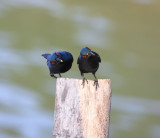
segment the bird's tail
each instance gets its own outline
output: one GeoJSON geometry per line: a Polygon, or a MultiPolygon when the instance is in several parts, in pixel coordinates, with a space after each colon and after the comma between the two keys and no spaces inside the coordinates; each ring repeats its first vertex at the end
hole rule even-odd
{"type": "Polygon", "coordinates": [[[43,57],[47,59],[49,55],[50,56],[52,54],[45,53],[47,54],[42,54],[43,57]]]}

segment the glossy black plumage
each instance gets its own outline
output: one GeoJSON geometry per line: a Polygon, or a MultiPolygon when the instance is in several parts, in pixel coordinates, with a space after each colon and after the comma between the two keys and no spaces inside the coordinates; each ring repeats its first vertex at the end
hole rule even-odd
{"type": "Polygon", "coordinates": [[[50,76],[53,77],[58,78],[55,75],[55,74],[59,74],[60,78],[61,77],[61,73],[67,72],[72,66],[73,61],[73,57],[71,53],[64,51],[60,51],[62,52],[56,52],[52,54],[42,54],[43,57],[47,59],[47,65],[49,69],[50,73],[50,76]]]}
{"type": "Polygon", "coordinates": [[[84,73],[92,73],[95,79],[94,82],[95,87],[96,85],[96,90],[98,86],[99,86],[98,81],[95,75],[95,74],[99,67],[99,63],[101,62],[101,59],[99,55],[95,52],[91,51],[91,49],[87,47],[83,47],[85,48],[82,48],[80,54],[78,58],[77,63],[79,65],[79,69],[81,73],[82,78],[83,76],[83,81],[82,83],[84,87],[85,83],[85,81],[88,83],[87,79],[84,77],[84,73]]]}

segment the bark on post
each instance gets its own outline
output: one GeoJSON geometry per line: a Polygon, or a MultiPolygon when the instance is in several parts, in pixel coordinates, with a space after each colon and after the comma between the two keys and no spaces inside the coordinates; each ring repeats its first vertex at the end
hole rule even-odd
{"type": "Polygon", "coordinates": [[[53,138],[108,138],[109,136],[109,123],[110,117],[111,95],[111,86],[110,88],[111,81],[108,79],[100,79],[98,80],[99,84],[99,87],[96,92],[95,86],[93,86],[94,81],[88,80],[88,85],[86,82],[84,89],[82,85],[82,80],[74,79],[63,78],[59,78],[57,79],[56,90],[55,111],[54,115],[54,119],[53,138]]]}

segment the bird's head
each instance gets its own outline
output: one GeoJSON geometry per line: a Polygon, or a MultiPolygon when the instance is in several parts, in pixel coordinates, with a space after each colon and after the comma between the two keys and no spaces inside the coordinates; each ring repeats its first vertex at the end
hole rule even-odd
{"type": "Polygon", "coordinates": [[[62,63],[63,62],[61,54],[57,53],[53,53],[50,58],[50,62],[52,65],[62,63]]]}
{"type": "Polygon", "coordinates": [[[95,55],[91,50],[91,49],[87,47],[84,47],[82,48],[80,53],[83,58],[87,58],[93,55],[95,55]]]}

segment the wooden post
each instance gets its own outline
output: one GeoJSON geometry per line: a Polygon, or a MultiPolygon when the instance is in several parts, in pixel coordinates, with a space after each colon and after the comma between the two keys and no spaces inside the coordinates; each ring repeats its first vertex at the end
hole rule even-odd
{"type": "Polygon", "coordinates": [[[94,81],[88,80],[88,85],[86,82],[84,89],[82,85],[82,80],[74,79],[63,78],[59,78],[57,79],[56,90],[56,95],[55,106],[54,119],[53,138],[108,138],[109,136],[109,123],[110,117],[111,95],[111,86],[110,88],[111,83],[110,79],[100,79],[98,80],[99,84],[99,87],[96,92],[95,86],[93,86],[94,81]]]}

